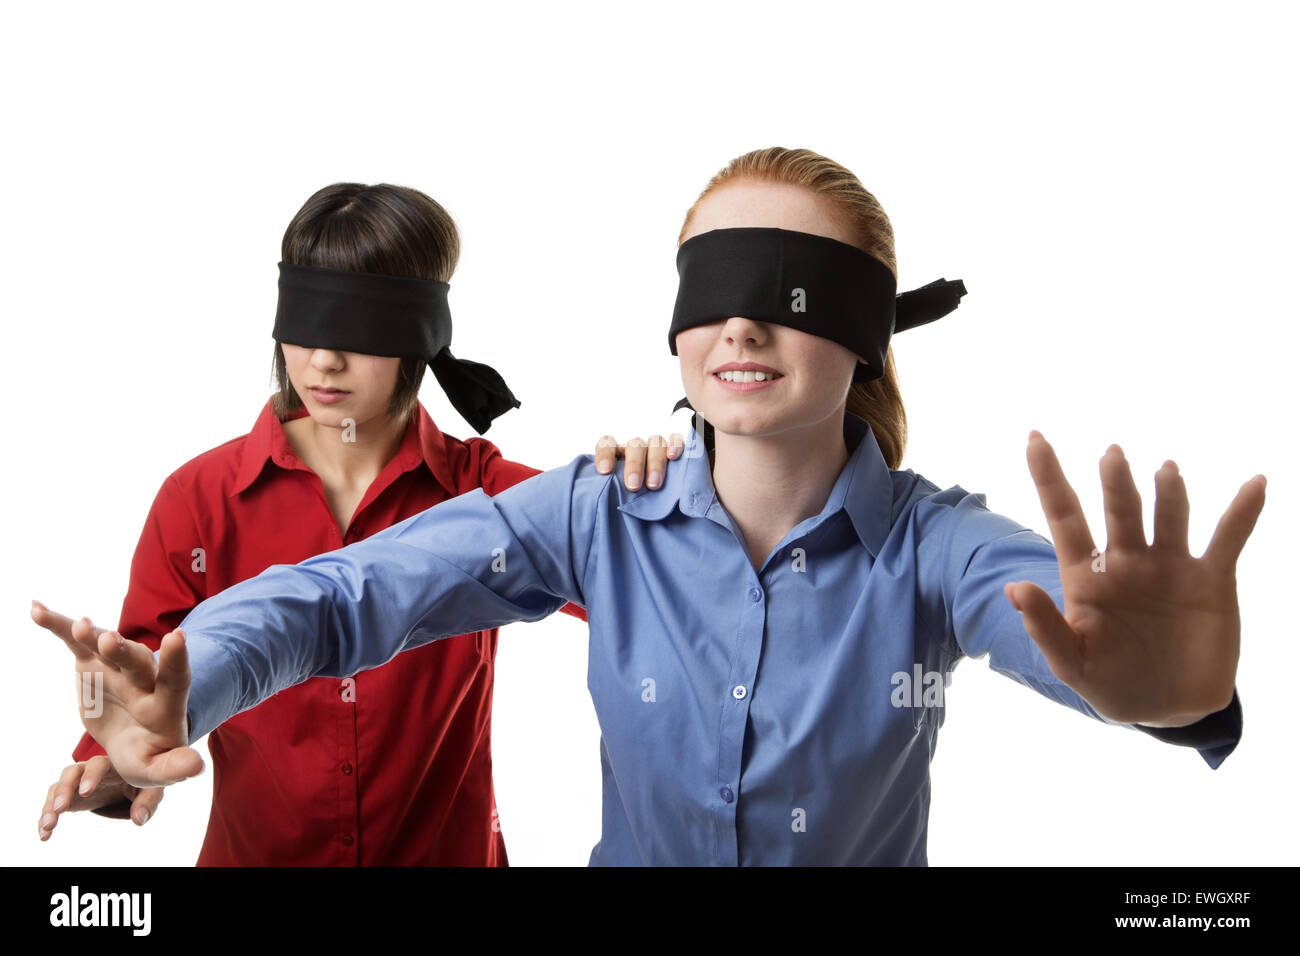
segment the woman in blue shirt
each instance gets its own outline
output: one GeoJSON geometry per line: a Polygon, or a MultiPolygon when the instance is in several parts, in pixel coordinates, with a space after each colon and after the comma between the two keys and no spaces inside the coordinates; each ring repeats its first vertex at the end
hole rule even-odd
{"type": "MultiPolygon", "coordinates": [[[[690,429],[686,451],[656,495],[629,491],[584,455],[489,498],[480,490],[452,499],[356,544],[292,565],[275,566],[199,605],[164,642],[158,659],[80,620],[70,642],[82,672],[107,669],[102,713],[82,717],[126,780],[155,786],[185,778],[202,768],[198,753],[186,746],[235,713],[312,675],[344,676],[383,663],[404,649],[465,631],[543,618],[572,600],[589,608],[589,685],[602,732],[603,822],[592,864],[925,864],[930,762],[943,718],[943,685],[958,659],[988,655],[990,667],[1085,715],[1197,749],[1212,768],[1221,764],[1241,735],[1241,712],[1234,686],[1239,641],[1234,565],[1264,503],[1262,475],[1242,486],[1201,559],[1188,554],[1186,490],[1172,462],[1156,473],[1155,543],[1146,544],[1139,496],[1121,451],[1113,445],[1101,461],[1108,539],[1104,555],[1096,549],[1075,496],[1046,440],[1032,432],[1027,457],[1056,544],[986,508],[983,495],[937,486],[900,464],[905,433],[891,357],[878,381],[854,384],[855,368],[867,358],[824,336],[737,315],[682,330],[674,340],[688,397],[707,436],[690,429]]],[[[810,151],[773,148],[740,156],[715,177],[687,215],[679,242],[723,228],[785,229],[854,246],[896,272],[889,219],[850,171],[810,151]]]]}

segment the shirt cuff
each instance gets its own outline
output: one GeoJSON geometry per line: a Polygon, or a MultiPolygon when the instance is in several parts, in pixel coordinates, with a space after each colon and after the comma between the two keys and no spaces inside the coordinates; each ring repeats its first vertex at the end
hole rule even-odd
{"type": "Polygon", "coordinates": [[[1196,748],[1211,769],[1217,769],[1238,744],[1242,734],[1243,720],[1242,709],[1236,686],[1230,704],[1221,710],[1206,716],[1192,724],[1180,727],[1151,727],[1140,724],[1132,724],[1136,729],[1166,743],[1196,748]]]}
{"type": "MultiPolygon", "coordinates": [[[[228,650],[219,643],[206,639],[195,633],[186,633],[186,644],[191,680],[187,702],[186,720],[187,738],[190,746],[238,712],[238,674],[228,650]]],[[[154,656],[157,661],[160,652],[155,650],[154,656]]]]}

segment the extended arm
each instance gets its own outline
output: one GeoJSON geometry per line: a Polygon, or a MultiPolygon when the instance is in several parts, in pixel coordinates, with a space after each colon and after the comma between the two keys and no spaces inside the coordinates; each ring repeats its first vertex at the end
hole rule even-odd
{"type": "Polygon", "coordinates": [[[1240,741],[1242,726],[1241,705],[1235,691],[1230,705],[1183,727],[1152,727],[1107,719],[1054,673],[1037,644],[1027,632],[1022,617],[1003,592],[1008,582],[1031,582],[1051,598],[1063,616],[1067,610],[1056,550],[1048,540],[1010,519],[986,510],[984,496],[967,494],[959,488],[939,493],[934,500],[950,502],[949,513],[935,516],[935,525],[942,530],[926,542],[943,570],[942,587],[954,653],[977,658],[987,655],[990,668],[1056,701],[1106,723],[1133,728],[1170,744],[1195,748],[1210,767],[1217,768],[1240,741]]]}
{"type": "Polygon", "coordinates": [[[201,603],[182,622],[190,659],[189,738],[192,742],[230,717],[283,689],[315,676],[344,676],[381,665],[405,649],[444,637],[520,621],[538,621],[570,602],[585,604],[581,587],[601,491],[613,478],[596,475],[590,456],[579,456],[567,465],[536,476],[491,497],[479,489],[453,498],[357,543],[292,565],[277,565],[201,603]]]}

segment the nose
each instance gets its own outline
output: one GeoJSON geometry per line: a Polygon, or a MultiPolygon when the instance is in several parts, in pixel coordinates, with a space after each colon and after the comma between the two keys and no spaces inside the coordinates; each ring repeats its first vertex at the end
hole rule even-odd
{"type": "Polygon", "coordinates": [[[321,348],[315,348],[312,353],[310,364],[316,368],[337,368],[344,364],[343,353],[337,350],[321,348]]]}
{"type": "Polygon", "coordinates": [[[755,321],[746,317],[734,316],[725,320],[722,333],[729,344],[761,344],[766,338],[768,334],[766,323],[755,321]]]}

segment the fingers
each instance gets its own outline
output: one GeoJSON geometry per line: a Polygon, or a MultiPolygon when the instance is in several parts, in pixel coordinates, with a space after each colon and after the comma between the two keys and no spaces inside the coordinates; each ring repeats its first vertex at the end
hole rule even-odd
{"type": "Polygon", "coordinates": [[[1188,556],[1188,539],[1189,505],[1185,483],[1174,461],[1167,461],[1155,475],[1156,495],[1154,511],[1154,532],[1153,547],[1181,556],[1188,556]]]}
{"type": "Polygon", "coordinates": [[[1130,467],[1120,447],[1112,443],[1100,461],[1099,467],[1103,491],[1107,536],[1107,550],[1140,551],[1147,548],[1143,519],[1141,498],[1134,482],[1130,467]]]}
{"type": "Polygon", "coordinates": [[[1078,638],[1063,617],[1052,598],[1042,588],[1031,582],[1023,581],[1005,584],[1004,593],[1021,614],[1026,631],[1039,647],[1054,674],[1066,684],[1073,686],[1082,676],[1083,660],[1078,638]]]}
{"type": "Polygon", "coordinates": [[[98,642],[99,655],[102,660],[118,669],[131,685],[142,691],[149,692],[155,688],[156,664],[152,652],[139,642],[127,640],[115,631],[101,631],[98,642]]]}
{"type": "Polygon", "coordinates": [[[662,483],[667,461],[667,444],[661,435],[651,435],[646,448],[646,475],[645,479],[646,487],[653,489],[659,488],[662,483]]]}
{"type": "Polygon", "coordinates": [[[130,817],[137,826],[143,826],[153,816],[165,793],[164,788],[159,787],[143,788],[131,803],[130,817]]]}
{"type": "Polygon", "coordinates": [[[659,488],[666,470],[666,461],[679,459],[685,451],[685,438],[675,431],[666,442],[661,435],[653,435],[647,444],[638,439],[631,439],[626,446],[620,445],[613,436],[607,435],[598,440],[594,457],[597,473],[606,474],[611,473],[618,458],[625,458],[624,483],[629,490],[636,490],[644,477],[648,488],[659,488]]]}
{"type": "Polygon", "coordinates": [[[97,655],[74,636],[72,619],[51,611],[39,602],[33,601],[31,613],[34,621],[48,630],[65,643],[79,661],[93,660],[97,655]]]}
{"type": "Polygon", "coordinates": [[[1027,459],[1053,539],[1059,562],[1063,565],[1076,564],[1090,560],[1095,546],[1077,496],[1067,481],[1052,447],[1037,430],[1031,432],[1027,453],[1027,459]]]}
{"type": "Polygon", "coordinates": [[[57,822],[59,814],[70,807],[82,776],[84,767],[79,763],[74,763],[63,770],[56,782],[49,787],[38,825],[38,836],[43,841],[48,840],[57,822]]]}
{"type": "MultiPolygon", "coordinates": [[[[116,671],[118,666],[100,653],[99,640],[101,636],[109,633],[105,629],[96,627],[88,618],[83,616],[72,623],[72,634],[73,644],[104,665],[105,669],[116,671]]],[[[79,655],[79,659],[84,660],[88,659],[79,655]]]]}
{"type": "Polygon", "coordinates": [[[646,442],[638,437],[629,439],[624,448],[625,465],[624,470],[624,484],[627,489],[634,491],[640,488],[645,469],[647,449],[646,442]]]}
{"type": "Polygon", "coordinates": [[[617,441],[613,436],[607,435],[597,440],[594,458],[598,474],[608,474],[613,469],[618,447],[617,441]]]}
{"type": "Polygon", "coordinates": [[[679,433],[673,433],[671,441],[666,441],[660,434],[653,435],[649,440],[647,448],[646,471],[646,486],[651,489],[656,489],[661,486],[666,470],[668,460],[679,458],[684,450],[684,439],[679,433]]]}
{"type": "Polygon", "coordinates": [[[31,610],[32,619],[39,625],[66,640],[70,640],[72,636],[72,619],[52,611],[40,602],[33,600],[31,610]]]}
{"type": "MultiPolygon", "coordinates": [[[[169,723],[174,719],[178,726],[185,727],[188,693],[191,678],[184,632],[178,628],[164,636],[160,645],[154,696],[161,713],[166,715],[169,723]]],[[[150,655],[151,665],[154,658],[150,655]]]]}
{"type": "Polygon", "coordinates": [[[38,834],[42,841],[48,840],[57,824],[59,816],[65,811],[85,809],[98,803],[92,799],[104,777],[112,768],[108,758],[102,755],[96,755],[83,762],[71,764],[63,770],[58,779],[49,789],[38,826],[38,834]]]}
{"type": "Polygon", "coordinates": [[[645,451],[645,483],[647,488],[656,489],[661,486],[667,463],[667,444],[661,435],[655,434],[650,437],[647,443],[645,451]]]}
{"type": "MultiPolygon", "coordinates": [[[[124,796],[130,799],[129,816],[137,826],[143,826],[154,814],[164,795],[162,786],[139,789],[123,784],[105,755],[97,755],[84,762],[71,765],[62,772],[58,781],[49,788],[38,827],[38,835],[43,842],[49,839],[62,813],[71,810],[97,809],[120,803],[126,807],[124,796]],[[110,792],[100,793],[101,784],[111,772],[115,783],[110,792]]],[[[197,771],[193,771],[194,757],[184,756],[175,759],[170,766],[164,765],[159,768],[161,772],[193,775],[202,770],[202,760],[197,761],[197,771]]]]}
{"type": "Polygon", "coordinates": [[[1257,475],[1242,486],[1219,521],[1202,559],[1212,567],[1225,573],[1234,574],[1238,557],[1253,529],[1264,504],[1266,480],[1263,475],[1257,475]]]}
{"type": "Polygon", "coordinates": [[[77,789],[78,795],[85,797],[95,792],[105,776],[111,769],[111,763],[105,755],[95,755],[87,760],[84,764],[80,783],[77,789]]]}

